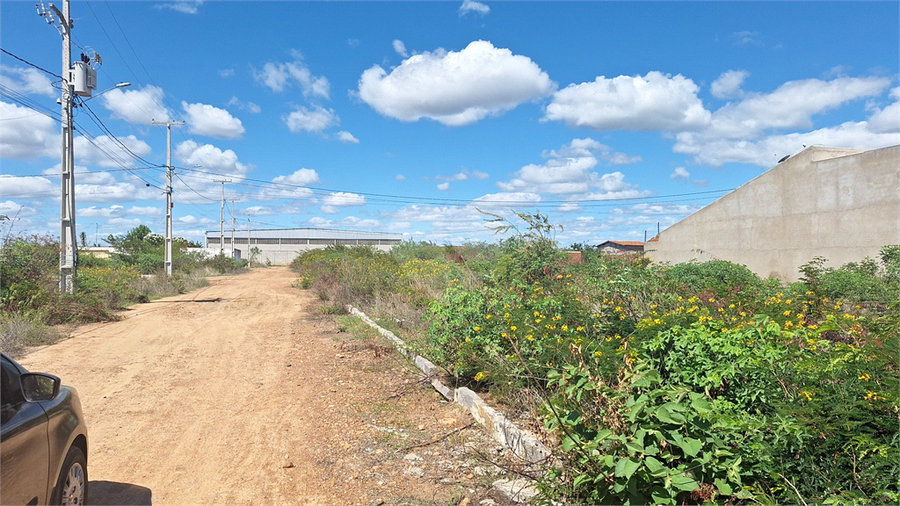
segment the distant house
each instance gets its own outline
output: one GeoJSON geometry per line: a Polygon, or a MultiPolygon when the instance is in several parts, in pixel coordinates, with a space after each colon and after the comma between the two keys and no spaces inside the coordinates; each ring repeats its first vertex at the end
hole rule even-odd
{"type": "Polygon", "coordinates": [[[600,252],[610,254],[621,254],[637,252],[639,253],[644,251],[644,243],[639,241],[606,241],[596,246],[596,247],[600,252]]]}

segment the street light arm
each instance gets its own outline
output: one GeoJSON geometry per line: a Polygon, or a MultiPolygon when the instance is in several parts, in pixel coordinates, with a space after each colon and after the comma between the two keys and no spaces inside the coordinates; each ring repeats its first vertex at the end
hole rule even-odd
{"type": "Polygon", "coordinates": [[[123,82],[117,84],[114,86],[92,96],[86,99],[82,99],[76,106],[81,105],[85,103],[106,93],[115,89],[127,87],[132,84],[128,82],[123,82]]]}

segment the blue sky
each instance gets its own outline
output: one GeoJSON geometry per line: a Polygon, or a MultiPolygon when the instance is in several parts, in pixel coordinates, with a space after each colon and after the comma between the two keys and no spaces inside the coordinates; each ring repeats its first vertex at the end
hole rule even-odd
{"type": "MultiPolygon", "coordinates": [[[[132,85],[96,96],[76,111],[76,224],[91,242],[143,225],[164,233],[166,130],[152,121],[183,121],[186,125],[172,128],[174,234],[201,241],[206,230],[219,230],[223,178],[229,231],[233,199],[237,229],[308,227],[397,233],[442,244],[495,239],[482,213],[542,212],[564,228],[555,236],[562,245],[620,240],[644,240],[769,169],[781,158],[813,145],[868,149],[900,144],[900,3],[889,2],[466,2],[151,2],[72,2],[73,56],[100,54],[98,92],[125,81],[132,85]]],[[[61,35],[37,15],[33,1],[2,1],[0,9],[0,193],[3,234],[59,234],[60,105],[61,35]]]]}

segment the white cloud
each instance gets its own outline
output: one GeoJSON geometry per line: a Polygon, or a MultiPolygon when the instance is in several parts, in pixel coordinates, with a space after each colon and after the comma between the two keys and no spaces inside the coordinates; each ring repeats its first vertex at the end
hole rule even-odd
{"type": "Polygon", "coordinates": [[[274,92],[279,93],[291,86],[299,86],[304,96],[328,99],[330,92],[330,84],[327,78],[313,75],[302,60],[302,55],[294,50],[295,61],[284,63],[266,63],[261,71],[253,71],[255,80],[270,88],[274,92]]]}
{"type": "Polygon", "coordinates": [[[287,125],[291,132],[295,133],[303,131],[321,134],[323,130],[340,124],[340,120],[334,110],[330,109],[326,109],[315,104],[311,109],[303,106],[297,106],[295,111],[281,118],[287,125]]]}
{"type": "Polygon", "coordinates": [[[584,198],[594,200],[646,195],[648,192],[639,191],[636,186],[626,182],[623,173],[617,172],[601,175],[592,171],[599,163],[597,153],[610,148],[592,139],[586,138],[574,140],[557,151],[553,150],[542,155],[549,161],[541,165],[530,164],[522,168],[514,174],[514,178],[507,182],[498,182],[497,187],[504,192],[563,195],[575,198],[584,198]]]}
{"type": "Polygon", "coordinates": [[[163,89],[155,86],[149,85],[139,90],[132,90],[114,89],[103,94],[100,98],[105,108],[111,111],[113,118],[122,119],[133,124],[151,125],[153,121],[168,121],[172,116],[163,104],[164,98],[163,89]]]}
{"type": "Polygon", "coordinates": [[[381,227],[381,223],[377,220],[373,219],[361,219],[357,217],[350,216],[340,220],[340,225],[360,229],[377,229],[381,227]]]}
{"type": "Polygon", "coordinates": [[[761,40],[758,37],[758,32],[748,31],[740,31],[732,33],[731,37],[735,45],[757,45],[761,44],[761,40]]]}
{"type": "Polygon", "coordinates": [[[265,187],[256,197],[265,200],[275,200],[284,198],[291,199],[310,199],[314,196],[313,191],[305,186],[321,183],[318,173],[314,170],[305,168],[301,168],[289,175],[285,176],[278,176],[273,178],[272,182],[275,187],[265,187]]]}
{"type": "Polygon", "coordinates": [[[743,92],[744,99],[724,106],[713,113],[709,126],[703,131],[677,133],[673,151],[693,155],[695,162],[719,166],[730,162],[755,164],[761,167],[771,167],[784,155],[796,153],[805,145],[822,145],[871,149],[895,144],[900,140],[899,127],[892,132],[881,121],[880,111],[873,114],[874,124],[850,122],[806,132],[796,132],[813,127],[813,116],[839,107],[851,101],[880,94],[891,84],[889,79],[876,77],[858,78],[842,77],[827,81],[812,79],[787,82],[771,93],[767,94],[743,92]]]}
{"type": "MultiPolygon", "coordinates": [[[[236,153],[231,149],[223,150],[210,144],[201,145],[191,139],[178,144],[174,152],[175,156],[186,166],[191,167],[199,165],[204,172],[212,172],[230,178],[235,182],[239,182],[255,167],[240,162],[236,153]]],[[[209,176],[205,175],[201,178],[195,178],[188,172],[180,177],[185,178],[191,178],[203,185],[218,185],[209,181],[209,176]]]]}
{"type": "Polygon", "coordinates": [[[446,51],[441,49],[412,56],[388,73],[378,64],[363,72],[360,78],[358,92],[360,98],[383,115],[405,121],[416,121],[422,118],[428,118],[450,126],[466,125],[492,115],[499,115],[525,102],[545,96],[554,91],[556,85],[534,62],[525,56],[515,55],[508,49],[496,48],[488,41],[474,41],[461,51],[446,51]]]}
{"type": "Polygon", "coordinates": [[[405,181],[406,179],[406,177],[402,174],[397,174],[394,179],[397,181],[405,181]]]}
{"type": "Polygon", "coordinates": [[[670,179],[681,179],[686,180],[690,178],[690,173],[683,167],[676,167],[673,173],[670,175],[670,179]]]}
{"type": "Polygon", "coordinates": [[[570,128],[588,128],[596,130],[675,131],[693,130],[706,126],[710,119],[710,114],[697,96],[698,88],[693,81],[680,75],[672,77],[652,70],[644,76],[621,76],[610,79],[600,76],[592,83],[573,84],[557,92],[546,109],[545,121],[564,121],[570,128]]]}
{"type": "Polygon", "coordinates": [[[191,133],[222,139],[239,139],[245,131],[240,119],[235,118],[227,111],[207,104],[197,103],[192,104],[182,101],[181,105],[186,114],[185,121],[191,133]]]}
{"type": "Polygon", "coordinates": [[[711,93],[714,97],[721,98],[728,98],[739,97],[741,94],[741,87],[745,79],[749,76],[749,72],[741,70],[731,70],[721,74],[711,85],[711,93]]]}
{"type": "Polygon", "coordinates": [[[245,102],[240,100],[235,96],[233,96],[226,105],[231,106],[236,106],[241,109],[256,114],[261,112],[261,107],[253,102],[245,102]]]}
{"type": "Polygon", "coordinates": [[[203,4],[203,0],[177,0],[174,2],[164,3],[155,5],[155,8],[160,9],[168,9],[187,14],[197,14],[199,7],[203,4]]]}
{"type": "Polygon", "coordinates": [[[360,141],[349,132],[345,131],[339,131],[336,135],[338,140],[344,143],[351,143],[358,144],[360,141]]]}
{"type": "Polygon", "coordinates": [[[326,205],[342,207],[362,206],[366,204],[366,200],[365,196],[352,193],[338,192],[337,193],[333,193],[327,196],[323,199],[323,203],[326,205]]]}
{"type": "Polygon", "coordinates": [[[217,73],[223,78],[228,78],[232,77],[236,74],[235,73],[234,69],[220,69],[217,73]]]}
{"type": "Polygon", "coordinates": [[[50,80],[47,76],[36,69],[30,68],[19,68],[0,65],[0,84],[15,92],[22,94],[35,94],[52,97],[58,95],[58,92],[54,89],[50,80]]]}
{"type": "Polygon", "coordinates": [[[400,39],[395,39],[392,44],[394,51],[404,58],[409,57],[404,43],[400,39]]]}
{"type": "Polygon", "coordinates": [[[711,136],[738,139],[755,138],[767,129],[789,129],[808,128],[813,125],[812,116],[837,107],[849,101],[882,93],[891,84],[888,78],[869,77],[871,78],[839,78],[829,81],[814,79],[787,82],[770,94],[747,93],[746,98],[737,103],[730,103],[717,110],[712,116],[710,128],[706,133],[711,136]]]}
{"type": "Polygon", "coordinates": [[[20,177],[0,174],[0,187],[2,187],[2,193],[4,198],[36,198],[59,197],[59,184],[58,179],[56,182],[44,177],[32,176],[20,177]]]}
{"type": "Polygon", "coordinates": [[[437,189],[441,191],[445,191],[449,190],[450,186],[449,182],[445,182],[437,185],[436,186],[437,189]]]}
{"type": "Polygon", "coordinates": [[[304,168],[302,168],[287,176],[278,176],[274,178],[272,182],[275,184],[279,184],[300,185],[302,186],[321,183],[319,176],[315,170],[304,168]]]}
{"type": "Polygon", "coordinates": [[[3,128],[0,128],[0,157],[10,159],[28,159],[53,156],[60,157],[60,132],[58,124],[52,119],[30,109],[13,104],[0,101],[0,116],[3,120],[3,128]]]}
{"type": "Polygon", "coordinates": [[[152,152],[151,147],[144,141],[132,135],[117,137],[118,142],[106,135],[102,135],[90,140],[82,136],[75,136],[74,141],[74,152],[78,163],[103,167],[132,167],[135,161],[131,153],[141,157],[149,156],[152,152]]]}
{"type": "Polygon", "coordinates": [[[680,135],[673,151],[694,155],[695,162],[708,164],[715,167],[731,162],[754,164],[764,168],[773,167],[782,156],[797,153],[805,146],[819,145],[863,149],[873,149],[900,144],[900,133],[874,133],[869,130],[867,122],[849,122],[808,132],[773,135],[754,141],[726,139],[703,139],[699,141],[695,139],[686,140],[680,135]]]}
{"type": "Polygon", "coordinates": [[[869,128],[873,133],[895,133],[900,132],[900,87],[896,87],[891,90],[890,96],[896,101],[882,109],[876,109],[868,120],[869,128]]]}
{"type": "Polygon", "coordinates": [[[482,15],[486,15],[490,12],[490,8],[484,3],[473,0],[464,0],[462,4],[458,10],[460,16],[464,16],[466,14],[470,12],[474,12],[482,15]]]}

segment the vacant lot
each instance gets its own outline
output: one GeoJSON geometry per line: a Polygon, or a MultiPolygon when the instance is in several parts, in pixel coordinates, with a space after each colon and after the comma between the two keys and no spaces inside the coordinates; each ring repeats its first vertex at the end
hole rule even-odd
{"type": "Polygon", "coordinates": [[[474,505],[489,496],[489,484],[502,473],[484,458],[499,453],[461,408],[443,402],[381,341],[356,339],[319,311],[313,294],[290,287],[294,277],[286,268],[259,269],[240,276],[213,278],[208,288],[132,307],[119,322],[76,328],[71,339],[26,354],[20,361],[31,370],[51,372],[78,389],[90,431],[89,468],[92,504],[456,504],[468,497],[474,505]]]}

